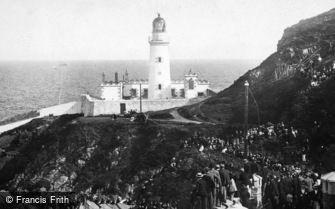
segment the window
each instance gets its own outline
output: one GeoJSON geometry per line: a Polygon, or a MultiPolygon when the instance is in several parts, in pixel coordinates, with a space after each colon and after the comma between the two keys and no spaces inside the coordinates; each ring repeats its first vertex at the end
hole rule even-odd
{"type": "Polygon", "coordinates": [[[144,88],[144,92],[142,97],[147,99],[148,97],[148,89],[146,88],[144,88]]]}
{"type": "Polygon", "coordinates": [[[194,83],[193,79],[190,79],[189,82],[189,89],[192,90],[194,89],[194,83]]]}
{"type": "Polygon", "coordinates": [[[124,103],[120,103],[120,113],[123,114],[125,113],[126,109],[126,104],[124,103]]]}
{"type": "Polygon", "coordinates": [[[161,84],[158,84],[158,89],[161,90],[162,88],[161,84]]]}
{"type": "Polygon", "coordinates": [[[137,95],[137,89],[131,89],[131,97],[136,97],[137,95]]]}
{"type": "Polygon", "coordinates": [[[156,58],[156,62],[157,62],[161,63],[162,61],[162,57],[158,57],[156,58]]]}
{"type": "Polygon", "coordinates": [[[184,89],[180,89],[180,97],[183,97],[184,99],[185,95],[185,90],[184,89]]]}
{"type": "Polygon", "coordinates": [[[172,90],[171,88],[171,93],[172,97],[177,97],[176,91],[177,90],[173,88],[172,90]]]}

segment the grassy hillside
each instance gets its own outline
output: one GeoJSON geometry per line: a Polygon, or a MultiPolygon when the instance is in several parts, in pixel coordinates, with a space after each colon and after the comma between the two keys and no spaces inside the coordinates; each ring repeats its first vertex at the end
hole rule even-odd
{"type": "MultiPolygon", "coordinates": [[[[308,118],[312,119],[313,112],[305,112],[312,101],[312,95],[315,90],[322,91],[330,91],[331,86],[322,84],[330,82],[334,75],[335,70],[333,66],[335,59],[335,9],[315,17],[304,20],[293,26],[285,30],[283,37],[278,43],[278,50],[267,58],[257,67],[249,71],[238,79],[228,88],[222,91],[216,96],[209,99],[199,106],[195,105],[186,107],[180,110],[180,113],[189,118],[199,115],[204,120],[221,123],[243,123],[243,110],[245,102],[244,95],[244,83],[246,80],[250,83],[250,87],[255,99],[249,93],[249,121],[255,124],[258,122],[257,105],[259,110],[261,123],[269,121],[275,122],[284,121],[298,123],[308,118]]],[[[331,115],[332,108],[323,110],[331,115]]]]}
{"type": "Polygon", "coordinates": [[[216,123],[242,125],[244,120],[245,90],[244,84],[246,80],[250,83],[249,104],[249,126],[258,125],[258,115],[261,125],[270,122],[274,123],[283,122],[296,127],[302,132],[306,133],[306,138],[309,142],[309,154],[314,161],[334,159],[335,141],[335,108],[335,8],[325,13],[302,21],[286,29],[282,38],[278,43],[277,50],[254,69],[250,70],[239,78],[228,88],[222,91],[216,96],[209,99],[198,105],[183,107],[179,111],[183,116],[194,119],[199,119],[216,123]]]}
{"type": "Polygon", "coordinates": [[[184,148],[184,141],[194,136],[196,132],[203,135],[220,136],[223,126],[185,124],[171,123],[163,124],[150,122],[146,123],[137,123],[124,119],[113,120],[109,117],[90,117],[86,118],[79,115],[65,115],[60,117],[37,119],[26,125],[10,132],[5,133],[0,136],[12,135],[15,139],[5,147],[6,151],[15,150],[20,152],[7,162],[0,171],[0,181],[1,189],[16,190],[39,191],[42,187],[49,191],[68,191],[83,192],[88,191],[92,194],[100,193],[108,196],[116,194],[126,197],[129,193],[129,188],[132,184],[138,189],[132,195],[136,198],[141,198],[146,195],[153,196],[138,190],[148,180],[153,179],[156,183],[148,191],[167,201],[171,199],[185,201],[189,198],[195,174],[212,160],[221,157],[218,153],[207,153],[207,155],[200,155],[196,147],[184,148]],[[178,158],[178,162],[182,165],[179,169],[171,173],[170,166],[173,157],[178,158]],[[169,180],[175,183],[171,184],[162,183],[169,180]]]}

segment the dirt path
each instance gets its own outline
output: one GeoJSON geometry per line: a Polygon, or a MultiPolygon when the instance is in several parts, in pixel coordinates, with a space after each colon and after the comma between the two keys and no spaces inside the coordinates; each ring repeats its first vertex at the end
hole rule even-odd
{"type": "Polygon", "coordinates": [[[177,110],[179,109],[176,108],[174,109],[169,113],[175,118],[170,120],[173,121],[180,122],[189,123],[201,124],[203,122],[198,121],[190,120],[183,117],[179,114],[177,110]]]}

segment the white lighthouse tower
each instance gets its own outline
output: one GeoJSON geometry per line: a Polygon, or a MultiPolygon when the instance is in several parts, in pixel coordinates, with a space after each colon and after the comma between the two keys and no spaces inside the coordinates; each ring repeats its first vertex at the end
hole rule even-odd
{"type": "Polygon", "coordinates": [[[148,97],[150,100],[165,99],[171,99],[171,81],[170,70],[169,47],[169,40],[168,35],[166,32],[166,26],[165,21],[158,13],[158,17],[154,19],[153,24],[153,28],[152,35],[149,39],[150,48],[149,71],[149,78],[148,97]]]}

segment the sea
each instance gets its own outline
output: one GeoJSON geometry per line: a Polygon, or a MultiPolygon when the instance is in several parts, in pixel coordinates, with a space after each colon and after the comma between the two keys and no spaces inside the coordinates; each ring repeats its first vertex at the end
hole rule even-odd
{"type": "MultiPolygon", "coordinates": [[[[148,79],[148,63],[144,60],[120,60],[118,61],[4,61],[0,62],[0,121],[7,118],[23,113],[63,103],[79,100],[81,94],[88,93],[94,96],[99,96],[99,86],[102,80],[102,73],[105,73],[107,80],[114,80],[114,75],[116,71],[120,81],[127,70],[129,75],[129,79],[148,79]]],[[[171,78],[177,80],[182,80],[184,74],[190,71],[198,73],[200,79],[209,80],[211,89],[218,92],[228,87],[240,76],[249,70],[257,66],[261,62],[258,60],[171,60],[171,78]]]]}

